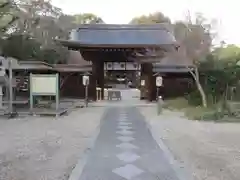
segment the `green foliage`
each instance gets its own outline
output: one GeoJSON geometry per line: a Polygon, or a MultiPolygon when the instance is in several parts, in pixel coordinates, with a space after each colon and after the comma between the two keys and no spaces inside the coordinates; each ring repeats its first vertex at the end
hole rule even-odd
{"type": "Polygon", "coordinates": [[[202,100],[199,92],[197,90],[195,91],[194,91],[185,96],[185,97],[188,101],[189,105],[198,106],[200,106],[202,102],[202,100]]]}
{"type": "Polygon", "coordinates": [[[0,31],[5,33],[0,34],[0,35],[8,37],[7,39],[1,39],[1,50],[4,56],[10,56],[16,58],[20,60],[34,60],[45,61],[48,63],[66,63],[69,53],[68,49],[58,44],[56,44],[55,39],[58,38],[67,38],[69,31],[75,28],[80,24],[95,23],[103,23],[103,20],[99,17],[91,13],[73,15],[73,16],[68,15],[64,15],[60,9],[52,5],[50,1],[45,1],[39,0],[29,1],[21,0],[17,1],[17,5],[13,0],[0,0],[0,31]],[[12,24],[15,26],[10,26],[12,24]]]}
{"type": "Polygon", "coordinates": [[[199,60],[203,58],[208,54],[209,54],[212,44],[213,37],[212,28],[213,28],[212,24],[207,22],[205,17],[200,13],[196,14],[196,18],[192,21],[193,17],[188,17],[188,19],[171,23],[171,20],[161,12],[155,12],[155,13],[147,15],[143,15],[139,17],[136,17],[131,20],[130,24],[147,24],[166,23],[171,24],[172,29],[174,34],[177,41],[180,45],[180,49],[179,53],[180,53],[190,59],[193,60],[195,65],[199,65],[199,63],[194,60],[199,60]]]}
{"type": "Polygon", "coordinates": [[[57,50],[55,49],[46,49],[48,48],[43,49],[41,45],[42,44],[38,42],[34,39],[28,36],[24,35],[13,35],[3,41],[3,48],[2,46],[4,56],[10,56],[23,61],[32,60],[44,61],[48,63],[53,64],[61,62],[61,63],[65,63],[66,59],[68,55],[68,50],[65,48],[60,46],[59,45],[57,50]]]}
{"type": "MultiPolygon", "coordinates": [[[[200,80],[207,98],[209,104],[215,104],[224,99],[228,99],[229,88],[238,86],[239,81],[240,77],[240,66],[236,64],[240,59],[240,48],[236,46],[230,45],[225,47],[217,48],[202,61],[200,61],[199,69],[200,73],[200,80]]],[[[197,93],[192,93],[192,95],[188,98],[190,102],[198,102],[199,97],[195,95],[197,93]]]]}
{"type": "Polygon", "coordinates": [[[238,46],[234,45],[228,45],[225,47],[220,47],[215,49],[212,53],[218,60],[229,61],[233,60],[240,57],[240,48],[238,46]]]}
{"type": "MultiPolygon", "coordinates": [[[[207,99],[209,105],[218,103],[220,101],[226,98],[227,98],[227,92],[230,87],[236,86],[240,77],[240,68],[237,66],[231,66],[223,69],[215,70],[202,71],[200,75],[202,83],[203,88],[206,95],[207,99]]],[[[190,104],[193,105],[199,105],[201,98],[198,92],[194,91],[195,92],[190,93],[187,98],[188,99],[190,104]]]]}
{"type": "Polygon", "coordinates": [[[83,14],[79,14],[73,15],[73,20],[74,18],[73,23],[74,23],[78,25],[81,24],[91,24],[104,23],[104,21],[99,17],[94,14],[90,13],[85,13],[83,14]]]}
{"type": "Polygon", "coordinates": [[[199,116],[195,116],[196,121],[197,120],[212,121],[218,121],[222,120],[225,114],[223,111],[214,110],[209,112],[204,112],[199,116]]]}
{"type": "Polygon", "coordinates": [[[9,39],[4,40],[3,47],[2,46],[3,55],[13,57],[20,60],[33,60],[38,58],[41,51],[40,47],[41,47],[40,43],[28,36],[18,35],[13,35],[8,38],[9,39]]]}
{"type": "Polygon", "coordinates": [[[160,12],[156,12],[151,14],[150,14],[146,16],[147,15],[141,15],[143,16],[133,18],[130,22],[130,24],[148,24],[163,23],[171,23],[170,19],[162,13],[160,12]]]}
{"type": "MultiPolygon", "coordinates": [[[[206,113],[202,113],[202,114],[196,117],[197,119],[208,120],[222,120],[222,118],[226,116],[230,117],[235,116],[233,112],[237,109],[230,111],[227,102],[228,100],[235,101],[240,100],[240,86],[239,82],[240,76],[240,67],[237,63],[240,58],[240,54],[238,53],[239,49],[237,46],[229,46],[225,47],[219,48],[213,51],[213,53],[208,55],[204,62],[203,60],[199,67],[201,83],[207,98],[208,104],[209,106],[214,107],[212,111],[206,113]]],[[[198,92],[194,91],[187,96],[190,105],[195,105],[193,106],[199,105],[200,96],[198,92]]]]}
{"type": "Polygon", "coordinates": [[[180,97],[182,98],[169,99],[164,101],[164,108],[173,109],[175,109],[180,110],[184,108],[189,107],[189,105],[188,101],[184,98],[180,97]]]}
{"type": "MultiPolygon", "coordinates": [[[[185,116],[191,120],[213,121],[220,122],[229,121],[229,119],[224,119],[225,116],[230,116],[230,112],[229,112],[225,109],[222,108],[222,104],[220,103],[213,105],[207,108],[201,107],[203,106],[191,105],[187,99],[183,98],[175,98],[177,99],[170,100],[166,100],[164,104],[164,108],[167,108],[173,110],[179,110],[183,112],[184,112],[185,116]]],[[[231,121],[233,121],[232,118],[231,121]]]]}
{"type": "Polygon", "coordinates": [[[62,47],[58,47],[63,50],[61,52],[65,54],[60,54],[61,50],[56,51],[55,49],[43,49],[39,55],[40,57],[38,58],[42,61],[44,61],[50,64],[56,64],[60,63],[61,64],[66,63],[66,60],[68,56],[69,52],[70,51],[68,51],[64,48],[62,47]]]}
{"type": "Polygon", "coordinates": [[[16,14],[17,10],[17,9],[12,0],[0,0],[0,33],[4,33],[9,27],[11,25],[18,19],[17,12],[16,14]]]}

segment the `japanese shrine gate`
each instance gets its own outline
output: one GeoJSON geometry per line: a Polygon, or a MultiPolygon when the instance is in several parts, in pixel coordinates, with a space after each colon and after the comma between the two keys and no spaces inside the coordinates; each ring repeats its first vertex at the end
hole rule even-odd
{"type": "Polygon", "coordinates": [[[145,97],[150,101],[155,100],[156,96],[155,88],[156,90],[155,80],[153,72],[153,63],[158,62],[164,57],[166,52],[172,52],[177,50],[178,48],[175,38],[169,29],[166,24],[144,25],[120,25],[98,24],[89,24],[80,26],[79,28],[72,31],[68,40],[57,40],[62,44],[72,50],[76,50],[80,52],[85,61],[92,61],[92,74],[90,78],[89,95],[96,101],[96,87],[100,87],[102,89],[101,93],[101,97],[104,98],[104,62],[135,62],[141,65],[140,72],[141,70],[141,79],[146,81],[144,88],[141,88],[142,93],[146,93],[145,97]]]}

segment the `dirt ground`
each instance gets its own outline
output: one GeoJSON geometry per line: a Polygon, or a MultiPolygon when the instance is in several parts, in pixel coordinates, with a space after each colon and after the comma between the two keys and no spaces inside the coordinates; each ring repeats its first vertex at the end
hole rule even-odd
{"type": "Polygon", "coordinates": [[[186,171],[192,175],[194,180],[240,180],[240,123],[224,123],[202,122],[185,119],[182,113],[167,111],[166,109],[161,116],[156,116],[156,108],[152,107],[143,107],[145,108],[140,108],[141,112],[145,115],[147,120],[154,129],[158,131],[159,138],[162,138],[164,142],[172,153],[177,161],[184,166],[186,171]]]}
{"type": "Polygon", "coordinates": [[[90,143],[99,124],[100,119],[104,112],[104,107],[93,107],[95,108],[81,109],[73,112],[68,116],[62,117],[58,119],[52,118],[45,118],[33,117],[7,120],[5,119],[0,119],[0,180],[66,180],[79,159],[83,155],[90,143]]]}

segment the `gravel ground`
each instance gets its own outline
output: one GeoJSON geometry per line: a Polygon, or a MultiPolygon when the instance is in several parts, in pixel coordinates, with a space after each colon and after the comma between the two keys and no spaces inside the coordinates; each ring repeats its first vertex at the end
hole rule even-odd
{"type": "Polygon", "coordinates": [[[158,131],[159,138],[162,138],[178,162],[185,167],[186,170],[192,174],[194,180],[240,180],[240,143],[239,139],[240,135],[240,124],[232,123],[223,123],[219,124],[211,122],[202,122],[189,120],[185,119],[182,113],[167,111],[166,109],[161,116],[156,116],[156,108],[150,107],[139,108],[144,116],[145,115],[147,120],[154,129],[158,131]]]}
{"type": "Polygon", "coordinates": [[[104,112],[104,107],[94,107],[96,108],[81,109],[74,111],[68,116],[60,117],[59,119],[51,118],[28,117],[28,118],[5,120],[7,119],[0,119],[0,180],[66,180],[79,159],[83,154],[89,144],[100,121],[100,119],[104,112]]]}

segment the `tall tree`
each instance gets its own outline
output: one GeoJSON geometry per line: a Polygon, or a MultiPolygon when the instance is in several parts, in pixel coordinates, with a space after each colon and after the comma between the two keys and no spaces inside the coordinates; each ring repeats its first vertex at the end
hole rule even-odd
{"type": "Polygon", "coordinates": [[[130,24],[148,24],[163,23],[169,23],[171,22],[169,18],[162,13],[160,12],[156,12],[148,15],[144,15],[137,17],[133,18],[130,22],[130,24]]]}
{"type": "Polygon", "coordinates": [[[37,60],[41,53],[41,44],[37,42],[37,41],[30,37],[25,35],[13,35],[3,41],[3,55],[13,57],[20,60],[37,60]]]}
{"type": "Polygon", "coordinates": [[[181,21],[176,23],[174,27],[175,35],[176,38],[184,50],[184,52],[188,58],[189,57],[192,61],[194,66],[194,69],[190,69],[187,67],[192,75],[196,83],[196,85],[198,89],[202,99],[202,105],[207,108],[207,102],[206,95],[200,82],[199,72],[198,68],[202,59],[206,59],[205,58],[209,53],[212,45],[212,41],[213,37],[211,32],[212,28],[211,24],[206,22],[206,19],[201,15],[203,14],[197,14],[195,19],[193,21],[192,18],[189,13],[185,21],[181,21]]]}
{"type": "MultiPolygon", "coordinates": [[[[191,59],[194,66],[194,70],[190,69],[189,70],[193,77],[195,81],[202,98],[202,103],[205,108],[207,105],[206,96],[200,83],[198,68],[200,61],[206,57],[209,53],[212,45],[212,41],[213,37],[211,23],[207,23],[207,22],[203,15],[197,12],[195,20],[189,13],[185,20],[176,22],[172,24],[175,36],[177,41],[180,45],[179,53],[184,57],[185,56],[189,59],[191,59]]],[[[163,14],[159,12],[146,16],[141,16],[133,19],[130,23],[137,24],[143,24],[164,23],[171,23],[170,19],[163,14]]]]}
{"type": "Polygon", "coordinates": [[[46,41],[51,39],[51,42],[53,37],[48,37],[52,35],[54,34],[49,35],[49,33],[53,28],[55,31],[55,35],[53,36],[58,36],[61,32],[61,30],[56,26],[56,22],[58,18],[62,15],[61,9],[58,8],[54,6],[49,2],[51,1],[36,0],[32,0],[30,1],[26,0],[22,0],[18,5],[18,6],[21,11],[19,11],[19,21],[16,22],[15,31],[15,33],[21,34],[25,34],[30,35],[36,38],[42,42],[43,42],[44,46],[45,46],[46,41]]]}
{"type": "Polygon", "coordinates": [[[104,22],[101,18],[94,14],[90,13],[85,13],[81,14],[77,14],[72,17],[74,17],[74,21],[73,23],[77,25],[80,24],[91,24],[104,23],[104,22]]]}
{"type": "MultiPolygon", "coordinates": [[[[25,0],[21,0],[17,5],[19,9],[18,15],[20,19],[16,21],[14,28],[12,28],[12,35],[22,35],[21,38],[28,37],[32,37],[36,41],[41,44],[41,50],[48,52],[41,60],[44,60],[48,62],[54,62],[52,59],[48,60],[47,55],[51,55],[49,52],[54,52],[55,56],[57,54],[61,57],[59,57],[54,60],[57,62],[67,57],[68,52],[67,48],[63,47],[60,45],[55,43],[55,39],[59,37],[65,37],[68,32],[63,29],[59,24],[58,18],[62,15],[61,9],[58,8],[52,5],[50,1],[42,0],[30,0],[32,1],[25,0]]],[[[21,41],[27,41],[25,39],[21,41]]],[[[11,40],[13,39],[8,39],[11,40]]]]}
{"type": "Polygon", "coordinates": [[[174,33],[177,41],[185,48],[187,56],[192,59],[199,59],[203,58],[207,55],[208,55],[212,46],[212,39],[213,39],[211,31],[212,29],[211,24],[207,23],[205,18],[201,15],[199,13],[196,17],[196,19],[192,20],[188,17],[186,21],[179,21],[174,24],[174,33]]]}
{"type": "MultiPolygon", "coordinates": [[[[72,16],[63,14],[60,9],[52,5],[50,0],[16,0],[14,6],[16,10],[14,15],[19,18],[7,23],[13,25],[9,28],[7,25],[3,25],[4,29],[9,30],[7,34],[7,39],[4,44],[4,48],[5,54],[11,56],[11,55],[22,60],[35,59],[37,58],[41,60],[44,60],[50,63],[56,63],[60,61],[62,64],[67,58],[69,53],[68,49],[56,43],[54,39],[61,38],[67,38],[69,31],[75,28],[80,24],[95,23],[103,23],[102,19],[95,15],[90,13],[84,14],[79,14],[72,16]],[[29,51],[24,48],[30,44],[34,44],[35,42],[38,44],[41,50],[38,55],[38,56],[33,56],[29,51]],[[16,49],[18,44],[23,44],[23,48],[16,49]]],[[[0,30],[3,29],[1,25],[5,22],[1,19],[11,11],[11,0],[0,0],[0,11],[4,6],[4,11],[1,11],[0,16],[0,30]]],[[[30,51],[34,49],[29,48],[30,51]]],[[[34,55],[37,53],[33,52],[34,55]]]]}
{"type": "Polygon", "coordinates": [[[12,0],[0,0],[0,33],[2,34],[6,31],[8,30],[9,26],[11,26],[15,21],[16,19],[17,21],[18,17],[16,14],[17,9],[12,0]]]}
{"type": "Polygon", "coordinates": [[[240,48],[238,46],[231,44],[230,45],[222,46],[214,49],[212,53],[216,58],[216,59],[226,61],[231,60],[229,61],[233,60],[232,61],[236,60],[236,58],[240,57],[240,48]]]}

